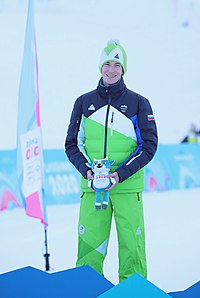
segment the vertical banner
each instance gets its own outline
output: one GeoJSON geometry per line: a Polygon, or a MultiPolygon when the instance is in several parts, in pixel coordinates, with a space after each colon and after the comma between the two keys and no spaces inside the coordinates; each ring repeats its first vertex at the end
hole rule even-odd
{"type": "Polygon", "coordinates": [[[23,205],[28,216],[39,218],[43,224],[47,225],[46,208],[44,197],[44,170],[42,141],[40,117],[39,90],[38,79],[38,68],[34,22],[34,0],[29,0],[28,5],[28,11],[26,27],[24,49],[21,74],[19,90],[18,115],[17,142],[17,172],[19,188],[23,205]]]}

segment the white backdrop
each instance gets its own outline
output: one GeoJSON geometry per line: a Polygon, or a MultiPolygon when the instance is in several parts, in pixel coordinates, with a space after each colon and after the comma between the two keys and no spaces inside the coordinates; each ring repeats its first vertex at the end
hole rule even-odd
{"type": "MultiPolygon", "coordinates": [[[[120,39],[126,50],[128,57],[128,71],[125,76],[125,80],[129,88],[134,90],[149,98],[152,104],[158,125],[160,143],[178,143],[186,133],[192,121],[199,125],[200,95],[199,73],[200,65],[200,1],[146,0],[125,0],[121,2],[102,0],[69,1],[59,0],[35,0],[36,8],[35,18],[38,54],[41,107],[41,118],[43,130],[43,140],[45,148],[63,148],[67,125],[74,100],[81,94],[95,88],[100,77],[98,66],[99,57],[101,51],[109,39],[114,38],[120,39]],[[189,21],[189,26],[181,25],[185,20],[189,21]]],[[[14,148],[16,144],[16,131],[18,91],[22,59],[27,7],[27,0],[1,1],[0,6],[0,86],[0,101],[1,105],[0,114],[0,149],[7,149],[14,148]]]]}

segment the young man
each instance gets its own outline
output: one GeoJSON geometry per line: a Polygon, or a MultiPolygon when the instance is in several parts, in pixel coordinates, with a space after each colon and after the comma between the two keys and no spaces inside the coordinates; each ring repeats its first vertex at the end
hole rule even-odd
{"type": "Polygon", "coordinates": [[[145,248],[145,237],[143,211],[142,194],[144,187],[144,172],[143,168],[154,156],[157,146],[157,131],[152,109],[148,100],[142,96],[128,89],[124,82],[123,77],[127,69],[127,57],[124,49],[120,44],[118,40],[109,41],[101,56],[99,66],[102,76],[96,89],[79,97],[75,102],[69,125],[65,145],[65,150],[69,159],[82,175],[81,182],[82,195],[80,204],[78,252],[77,266],[89,265],[103,275],[103,262],[106,255],[110,232],[112,216],[114,214],[118,238],[119,270],[119,282],[136,272],[145,277],[147,276],[145,248]],[[110,200],[107,209],[95,210],[95,192],[88,187],[87,180],[93,179],[92,170],[85,164],[96,158],[100,159],[105,157],[116,162],[112,165],[110,176],[114,177],[116,183],[110,187],[110,200]]]}

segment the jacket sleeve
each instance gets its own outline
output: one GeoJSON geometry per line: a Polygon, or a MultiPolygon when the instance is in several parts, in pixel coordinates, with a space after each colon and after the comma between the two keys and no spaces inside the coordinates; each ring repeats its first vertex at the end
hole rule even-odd
{"type": "Polygon", "coordinates": [[[139,170],[149,163],[155,154],[157,147],[158,142],[157,129],[156,124],[151,106],[148,100],[142,96],[138,95],[139,96],[138,107],[138,114],[134,117],[133,123],[137,138],[138,145],[136,149],[129,157],[129,158],[124,161],[116,170],[119,176],[121,182],[125,180],[130,176],[134,174],[139,170]]]}
{"type": "MultiPolygon", "coordinates": [[[[86,178],[86,174],[89,167],[86,166],[86,162],[88,162],[88,159],[86,155],[80,149],[78,141],[78,138],[83,117],[82,104],[82,97],[79,97],[76,101],[73,108],[70,120],[70,123],[68,127],[67,134],[65,142],[65,152],[67,156],[70,161],[82,175],[86,178]]],[[[84,138],[82,135],[82,139],[84,138]]]]}

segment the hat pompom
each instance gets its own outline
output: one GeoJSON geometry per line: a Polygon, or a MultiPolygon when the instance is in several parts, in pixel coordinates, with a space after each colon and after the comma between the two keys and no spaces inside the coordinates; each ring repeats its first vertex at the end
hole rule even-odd
{"type": "Polygon", "coordinates": [[[120,41],[117,39],[112,39],[108,41],[107,44],[108,45],[112,44],[119,45],[120,45],[120,41]]]}

